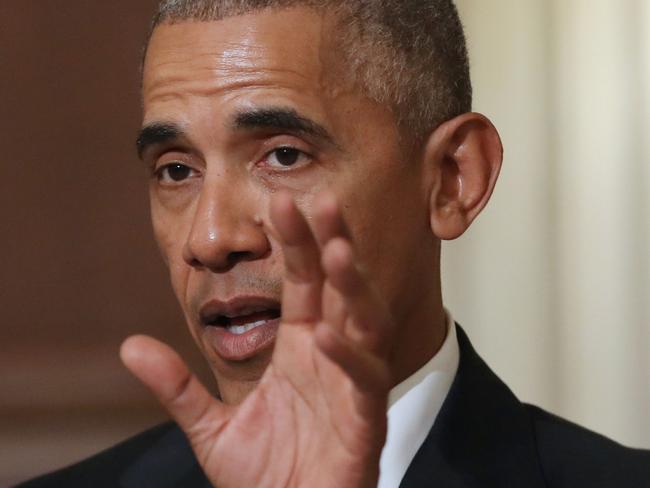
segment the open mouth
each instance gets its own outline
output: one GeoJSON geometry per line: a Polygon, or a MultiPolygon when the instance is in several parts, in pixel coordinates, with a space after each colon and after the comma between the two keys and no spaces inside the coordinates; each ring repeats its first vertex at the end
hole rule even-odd
{"type": "Polygon", "coordinates": [[[221,359],[229,361],[243,361],[254,357],[273,346],[279,328],[281,316],[281,303],[273,298],[254,296],[239,296],[227,301],[213,300],[205,304],[199,311],[199,318],[203,331],[203,337],[205,341],[217,354],[221,359]]]}
{"type": "Polygon", "coordinates": [[[235,315],[215,314],[205,317],[202,321],[205,326],[210,326],[223,328],[233,335],[242,335],[252,330],[262,326],[281,317],[281,310],[277,307],[235,315]]]}

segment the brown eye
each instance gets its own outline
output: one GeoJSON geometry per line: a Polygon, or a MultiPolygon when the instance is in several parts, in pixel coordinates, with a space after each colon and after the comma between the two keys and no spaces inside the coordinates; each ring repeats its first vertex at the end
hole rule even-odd
{"type": "Polygon", "coordinates": [[[179,163],[173,163],[165,166],[160,169],[158,177],[161,181],[168,182],[181,182],[187,179],[192,176],[193,170],[189,167],[183,164],[179,163]]]}
{"type": "Polygon", "coordinates": [[[300,162],[302,158],[306,156],[302,151],[291,147],[281,147],[268,154],[268,164],[275,166],[290,167],[295,165],[300,162]]]}
{"type": "Polygon", "coordinates": [[[301,153],[297,150],[292,148],[281,148],[276,151],[276,156],[277,160],[281,165],[286,166],[291,166],[296,163],[301,153]]]}

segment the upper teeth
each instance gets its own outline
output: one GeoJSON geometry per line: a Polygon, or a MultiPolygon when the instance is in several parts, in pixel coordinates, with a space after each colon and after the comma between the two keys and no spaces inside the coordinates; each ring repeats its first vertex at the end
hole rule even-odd
{"type": "Polygon", "coordinates": [[[253,329],[266,323],[268,320],[261,320],[252,323],[246,324],[240,326],[232,325],[227,327],[228,331],[236,335],[241,335],[253,329]]]}
{"type": "Polygon", "coordinates": [[[261,312],[264,312],[268,310],[268,307],[260,306],[249,306],[236,310],[236,312],[230,313],[224,312],[223,315],[228,318],[233,318],[250,315],[261,312]]]}

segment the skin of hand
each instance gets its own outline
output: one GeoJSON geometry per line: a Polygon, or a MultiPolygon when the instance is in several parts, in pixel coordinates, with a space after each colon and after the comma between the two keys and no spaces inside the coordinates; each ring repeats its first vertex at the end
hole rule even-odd
{"type": "Polygon", "coordinates": [[[189,372],[182,360],[168,347],[151,338],[136,336],[125,342],[122,349],[122,358],[127,367],[150,388],[186,433],[200,463],[209,479],[220,488],[248,486],[265,487],[372,487],[377,485],[379,460],[386,433],[386,403],[391,383],[388,361],[389,344],[394,328],[388,312],[357,266],[343,221],[328,197],[321,197],[322,206],[316,209],[315,236],[288,194],[280,194],[273,199],[271,217],[285,256],[286,270],[283,289],[283,317],[271,362],[258,386],[239,407],[229,407],[214,398],[189,372]]]}
{"type": "Polygon", "coordinates": [[[150,197],[154,233],[190,331],[214,373],[222,403],[211,397],[172,350],[151,338],[133,337],[123,344],[122,360],[158,397],[187,434],[206,473],[218,488],[249,486],[376,486],[379,458],[385,438],[387,392],[426,363],[445,341],[446,325],[440,287],[440,241],[461,236],[489,200],[500,169],[502,153],[499,137],[491,123],[479,114],[464,114],[438,126],[422,143],[406,144],[390,108],[369,99],[358,85],[344,80],[346,68],[336,54],[336,23],[326,15],[300,6],[231,17],[219,21],[164,24],[155,29],[147,52],[143,74],[143,142],[140,157],[151,170],[150,197]],[[259,295],[283,308],[277,336],[259,351],[241,358],[225,358],[215,346],[211,329],[203,324],[201,312],[206,303],[259,295]]]}

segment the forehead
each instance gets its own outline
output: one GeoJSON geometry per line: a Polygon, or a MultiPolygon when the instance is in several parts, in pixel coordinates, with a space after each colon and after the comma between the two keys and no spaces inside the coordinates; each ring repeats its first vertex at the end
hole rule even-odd
{"type": "Polygon", "coordinates": [[[146,108],[148,103],[188,95],[209,96],[223,94],[238,88],[268,88],[289,89],[323,95],[331,90],[330,81],[336,64],[330,58],[332,33],[331,28],[332,22],[313,10],[304,7],[280,10],[269,10],[207,22],[186,21],[173,24],[163,24],[155,29],[149,45],[143,73],[143,96],[146,108]]]}

